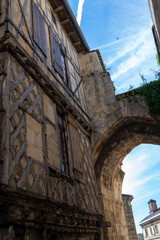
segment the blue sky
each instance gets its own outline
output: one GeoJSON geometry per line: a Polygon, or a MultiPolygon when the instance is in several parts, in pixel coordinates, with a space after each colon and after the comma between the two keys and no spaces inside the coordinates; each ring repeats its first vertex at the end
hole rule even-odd
{"type": "MultiPolygon", "coordinates": [[[[78,16],[78,21],[91,50],[94,49],[99,49],[105,63],[110,69],[110,74],[116,88],[116,93],[121,93],[127,91],[130,86],[138,87],[142,82],[140,77],[140,73],[144,75],[148,81],[154,80],[154,70],[158,70],[156,59],[156,51],[151,29],[152,25],[152,22],[148,5],[148,0],[74,0],[68,0],[69,3],[76,17],[78,16]]],[[[126,173],[123,186],[123,193],[130,194],[134,196],[132,203],[137,228],[138,232],[142,232],[139,226],[139,221],[140,221],[149,214],[148,206],[147,203],[151,198],[156,200],[159,208],[160,206],[160,190],[159,186],[160,176],[160,148],[159,146],[143,144],[136,148],[129,154],[128,154],[123,162],[123,169],[126,173]]]]}
{"type": "Polygon", "coordinates": [[[81,21],[81,28],[88,43],[91,49],[99,49],[105,63],[110,69],[110,73],[116,87],[118,93],[120,93],[128,90],[131,85],[135,87],[139,86],[142,82],[139,74],[144,74],[149,82],[154,79],[154,74],[152,70],[158,70],[156,59],[156,51],[151,29],[152,23],[147,0],[98,0],[94,1],[88,0],[68,0],[76,17],[77,15],[78,2],[83,2],[83,9],[81,21]]]}
{"type": "Polygon", "coordinates": [[[122,192],[126,194],[130,194],[134,196],[134,200],[132,201],[132,205],[135,219],[136,223],[137,232],[141,232],[141,227],[139,227],[139,222],[144,218],[149,215],[148,200],[153,199],[157,201],[157,206],[160,207],[160,153],[159,155],[160,150],[160,146],[153,145],[147,144],[142,144],[135,148],[131,153],[127,155],[123,162],[122,170],[126,173],[124,179],[122,192]]]}

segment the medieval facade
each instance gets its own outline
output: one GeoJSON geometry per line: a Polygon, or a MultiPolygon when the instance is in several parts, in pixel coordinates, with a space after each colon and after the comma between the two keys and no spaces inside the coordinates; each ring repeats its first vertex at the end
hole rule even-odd
{"type": "Polygon", "coordinates": [[[122,196],[122,185],[124,174],[120,167],[125,156],[135,147],[142,143],[160,144],[160,129],[156,122],[150,115],[147,105],[142,97],[136,96],[141,101],[140,105],[132,99],[128,99],[125,94],[116,97],[109,74],[106,70],[99,51],[90,51],[85,39],[66,0],[0,0],[0,7],[0,196],[0,240],[52,240],[130,240],[128,227],[126,221],[122,196]]]}
{"type": "Polygon", "coordinates": [[[78,54],[87,52],[89,49],[66,1],[57,1],[17,0],[11,1],[1,0],[0,5],[0,103],[0,147],[1,151],[0,162],[0,178],[1,182],[0,189],[1,194],[0,205],[0,239],[26,239],[30,240],[47,239],[99,239],[102,219],[96,184],[94,169],[91,154],[91,120],[89,116],[83,89],[80,83],[81,75],[78,54]]]}

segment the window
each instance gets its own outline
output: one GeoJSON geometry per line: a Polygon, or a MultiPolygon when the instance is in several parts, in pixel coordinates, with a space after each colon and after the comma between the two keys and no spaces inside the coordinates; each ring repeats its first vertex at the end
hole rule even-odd
{"type": "Polygon", "coordinates": [[[154,234],[157,234],[158,233],[158,229],[156,224],[153,228],[154,230],[154,234]]]}
{"type": "Polygon", "coordinates": [[[145,237],[149,236],[148,235],[148,230],[147,229],[143,230],[145,231],[145,237]]]}
{"type": "Polygon", "coordinates": [[[82,163],[82,152],[80,146],[80,137],[78,128],[76,124],[73,120],[69,118],[69,126],[70,136],[71,146],[72,154],[74,169],[74,175],[75,179],[80,180],[78,181],[83,182],[83,178],[82,163]]]}
{"type": "Polygon", "coordinates": [[[65,57],[64,55],[61,50],[61,59],[63,74],[63,81],[67,84],[68,84],[66,72],[66,70],[65,57]]]}
{"type": "Polygon", "coordinates": [[[43,52],[45,55],[46,57],[47,55],[47,43],[46,38],[45,23],[42,15],[36,4],[32,1],[32,7],[33,23],[33,36],[34,40],[39,47],[43,52]]]}
{"type": "Polygon", "coordinates": [[[65,60],[65,56],[61,50],[57,39],[53,31],[50,28],[50,34],[51,48],[52,64],[55,69],[60,75],[65,83],[67,84],[66,69],[65,60]]]}
{"type": "Polygon", "coordinates": [[[69,174],[69,168],[68,159],[67,144],[65,132],[64,119],[63,115],[58,114],[58,124],[59,128],[60,142],[61,151],[62,161],[62,165],[61,169],[63,173],[68,174],[69,174]]]}
{"type": "MultiPolygon", "coordinates": [[[[79,83],[80,79],[79,80],[77,75],[79,74],[77,74],[74,66],[70,61],[69,64],[69,72],[70,76],[69,80],[70,78],[71,90],[74,92],[77,87],[78,83],[79,83]]],[[[78,101],[80,101],[79,90],[79,89],[77,90],[75,95],[78,101]]]]}

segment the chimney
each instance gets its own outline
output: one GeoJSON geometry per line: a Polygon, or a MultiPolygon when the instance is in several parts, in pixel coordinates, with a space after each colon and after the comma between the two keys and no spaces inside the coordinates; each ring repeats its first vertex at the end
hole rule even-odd
{"type": "Polygon", "coordinates": [[[156,201],[151,199],[148,203],[150,212],[149,211],[150,214],[156,211],[157,209],[157,205],[156,201]]]}

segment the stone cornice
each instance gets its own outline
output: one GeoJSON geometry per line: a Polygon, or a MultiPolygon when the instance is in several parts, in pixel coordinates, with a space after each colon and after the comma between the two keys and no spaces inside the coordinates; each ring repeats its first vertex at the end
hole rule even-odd
{"type": "Polygon", "coordinates": [[[1,185],[0,188],[1,199],[0,200],[0,209],[4,208],[8,211],[2,215],[0,213],[0,225],[5,224],[9,224],[24,225],[28,227],[33,227],[38,229],[41,228],[45,228],[45,226],[52,231],[70,232],[91,233],[96,233],[100,232],[102,223],[102,215],[98,214],[91,213],[74,207],[69,206],[67,203],[58,203],[50,200],[30,193],[19,189],[9,189],[6,185],[1,185]]]}

